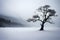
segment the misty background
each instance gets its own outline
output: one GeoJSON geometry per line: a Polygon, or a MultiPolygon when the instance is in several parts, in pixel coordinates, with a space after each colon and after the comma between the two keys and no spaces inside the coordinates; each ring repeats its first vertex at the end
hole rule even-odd
{"type": "MultiPolygon", "coordinates": [[[[60,40],[60,0],[0,0],[0,23],[1,21],[4,23],[5,22],[7,22],[7,23],[3,25],[8,27],[4,28],[1,28],[0,26],[0,40],[60,40]],[[39,31],[40,27],[40,22],[34,22],[36,23],[30,22],[25,21],[29,18],[30,18],[34,15],[38,13],[34,13],[36,12],[36,8],[37,10],[40,6],[44,6],[45,5],[50,5],[52,10],[53,8],[56,12],[56,15],[59,15],[56,17],[52,17],[52,21],[56,24],[52,24],[46,23],[45,26],[45,30],[43,31],[39,31]],[[4,21],[4,22],[1,20],[3,19],[4,21]],[[16,27],[16,28],[13,27],[17,26],[16,27]],[[9,28],[9,26],[10,26],[10,27],[9,28]],[[30,26],[30,27],[29,28],[29,26],[30,26]],[[36,27],[35,28],[35,26],[36,26],[36,27]],[[11,29],[11,27],[12,27],[12,28],[11,29]],[[19,29],[19,27],[20,27],[20,28],[19,29]]],[[[1,26],[1,23],[0,24],[1,26]]]]}
{"type": "Polygon", "coordinates": [[[58,17],[54,17],[52,19],[55,24],[50,24],[48,23],[46,26],[54,26],[55,27],[56,26],[56,27],[59,27],[60,26],[60,14],[59,13],[60,13],[60,0],[0,0],[0,15],[8,16],[8,17],[12,17],[13,22],[15,20],[16,22],[20,23],[26,26],[27,25],[27,26],[40,26],[40,22],[35,22],[34,24],[33,22],[27,22],[26,20],[29,18],[31,18],[34,14],[37,14],[37,13],[35,13],[37,8],[39,8],[40,6],[49,5],[51,6],[51,9],[53,9],[56,10],[56,13],[58,15],[58,17]],[[16,18],[14,19],[14,18],[16,18]],[[15,19],[16,19],[16,20],[15,19]],[[18,21],[17,21],[18,20],[18,21]]]}

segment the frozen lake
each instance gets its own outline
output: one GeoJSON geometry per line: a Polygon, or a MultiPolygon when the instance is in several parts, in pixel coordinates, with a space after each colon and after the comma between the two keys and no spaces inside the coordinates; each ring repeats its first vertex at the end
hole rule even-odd
{"type": "Polygon", "coordinates": [[[37,27],[29,27],[21,28],[23,27],[17,28],[11,28],[7,27],[9,28],[0,28],[0,40],[60,40],[60,28],[56,27],[45,28],[45,31],[37,31],[41,28],[37,27]]]}

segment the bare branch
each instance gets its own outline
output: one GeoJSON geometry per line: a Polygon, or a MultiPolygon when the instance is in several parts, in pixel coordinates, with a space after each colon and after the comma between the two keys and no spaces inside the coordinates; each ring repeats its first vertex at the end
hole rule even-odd
{"type": "Polygon", "coordinates": [[[42,6],[37,9],[39,11],[37,12],[42,12],[42,8],[44,8],[42,6]]]}
{"type": "Polygon", "coordinates": [[[37,20],[42,22],[44,22],[40,19],[37,20]]]}
{"type": "Polygon", "coordinates": [[[52,18],[49,17],[47,20],[48,21],[52,19],[52,18]]]}
{"type": "Polygon", "coordinates": [[[33,18],[40,18],[38,15],[34,15],[33,18]]]}
{"type": "Polygon", "coordinates": [[[55,24],[54,23],[50,21],[45,21],[51,24],[55,24]]]}
{"type": "Polygon", "coordinates": [[[26,21],[30,22],[33,21],[31,22],[36,22],[38,20],[36,19],[29,19],[26,21]]]}
{"type": "Polygon", "coordinates": [[[45,5],[45,6],[42,7],[44,8],[49,8],[50,6],[49,5],[45,5]]]}
{"type": "Polygon", "coordinates": [[[59,15],[54,15],[54,17],[57,17],[59,15]]]}
{"type": "Polygon", "coordinates": [[[54,16],[56,12],[55,10],[50,9],[49,8],[47,12],[49,12],[49,16],[54,16]]]}
{"type": "Polygon", "coordinates": [[[29,19],[26,21],[30,22],[34,20],[33,19],[29,19]]]}

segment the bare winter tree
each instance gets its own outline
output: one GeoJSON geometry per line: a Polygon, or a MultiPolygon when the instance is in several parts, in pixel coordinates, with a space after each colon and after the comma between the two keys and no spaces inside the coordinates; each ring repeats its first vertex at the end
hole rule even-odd
{"type": "Polygon", "coordinates": [[[40,14],[34,15],[33,16],[33,17],[27,20],[29,22],[34,21],[32,22],[41,21],[41,28],[40,29],[41,31],[44,30],[44,25],[47,21],[48,22],[52,24],[54,23],[49,20],[53,19],[50,17],[54,16],[58,16],[54,14],[56,13],[56,11],[52,9],[51,10],[49,5],[44,5],[46,6],[42,6],[37,9],[37,12],[40,14]]]}

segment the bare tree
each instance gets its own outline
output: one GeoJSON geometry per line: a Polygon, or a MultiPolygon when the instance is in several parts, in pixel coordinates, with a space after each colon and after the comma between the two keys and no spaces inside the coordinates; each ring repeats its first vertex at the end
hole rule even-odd
{"type": "Polygon", "coordinates": [[[35,15],[33,15],[33,17],[27,20],[29,22],[34,21],[32,22],[41,21],[41,28],[40,29],[41,31],[44,30],[44,25],[47,21],[48,22],[52,24],[54,23],[50,21],[52,18],[52,16],[58,16],[54,14],[56,13],[56,11],[52,9],[51,10],[49,5],[44,5],[46,6],[42,6],[37,9],[37,10],[39,14],[35,15]]]}

